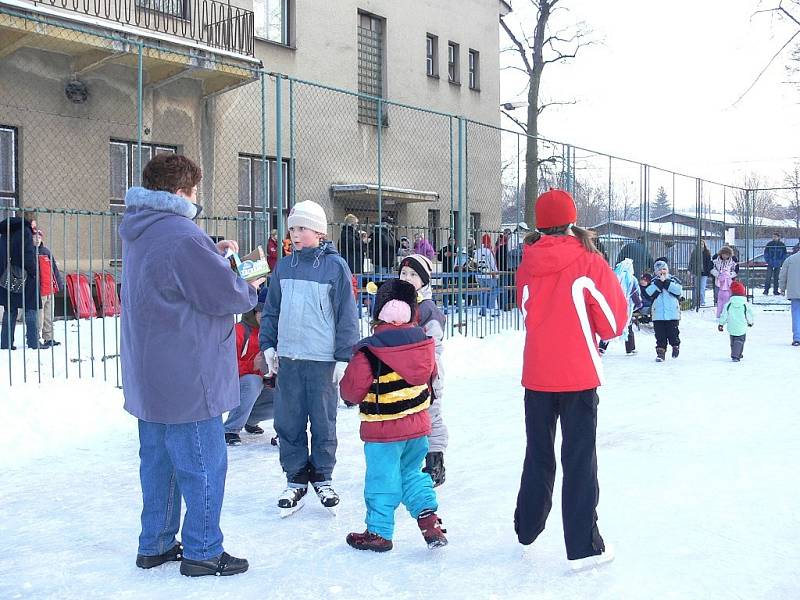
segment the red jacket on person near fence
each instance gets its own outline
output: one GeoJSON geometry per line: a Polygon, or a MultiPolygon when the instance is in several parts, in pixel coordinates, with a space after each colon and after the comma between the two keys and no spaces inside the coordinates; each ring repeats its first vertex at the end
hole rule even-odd
{"type": "Polygon", "coordinates": [[[524,350],[522,386],[530,390],[553,392],[579,391],[597,388],[602,382],[602,364],[597,348],[597,339],[612,339],[618,337],[627,325],[627,300],[614,273],[601,255],[587,251],[576,237],[543,235],[535,244],[525,244],[523,251],[523,257],[517,273],[517,301],[525,316],[526,337],[524,350]]]}

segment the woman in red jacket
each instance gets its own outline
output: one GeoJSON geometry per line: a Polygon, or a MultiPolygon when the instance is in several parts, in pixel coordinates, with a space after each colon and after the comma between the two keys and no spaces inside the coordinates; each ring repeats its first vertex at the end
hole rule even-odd
{"type": "Polygon", "coordinates": [[[539,196],[535,206],[537,229],[544,235],[534,244],[525,244],[517,278],[517,299],[525,317],[526,334],[522,383],[525,389],[526,453],[514,520],[520,544],[530,545],[544,529],[551,506],[556,467],[554,444],[557,419],[561,418],[562,441],[561,458],[563,471],[562,514],[567,555],[573,569],[578,570],[613,560],[613,550],[605,545],[596,524],[599,489],[597,479],[596,436],[598,396],[595,389],[602,383],[602,366],[597,344],[599,339],[612,339],[620,335],[627,322],[627,303],[614,273],[594,246],[591,233],[576,226],[577,210],[572,197],[565,191],[553,189],[539,196]]]}

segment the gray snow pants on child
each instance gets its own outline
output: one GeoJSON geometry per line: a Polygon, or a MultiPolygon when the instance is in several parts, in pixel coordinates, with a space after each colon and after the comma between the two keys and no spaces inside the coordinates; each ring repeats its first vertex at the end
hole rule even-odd
{"type": "Polygon", "coordinates": [[[337,447],[336,425],[338,396],[333,377],[336,362],[325,362],[291,359],[280,356],[274,407],[274,427],[280,441],[279,446],[280,462],[290,485],[305,486],[309,480],[308,465],[313,468],[314,482],[330,481],[336,460],[335,455],[337,447]],[[307,431],[309,420],[311,425],[311,446],[310,453],[307,431]]]}
{"type": "Polygon", "coordinates": [[[743,349],[746,339],[746,335],[742,335],[738,336],[730,335],[731,358],[741,359],[743,354],[743,349]]]}

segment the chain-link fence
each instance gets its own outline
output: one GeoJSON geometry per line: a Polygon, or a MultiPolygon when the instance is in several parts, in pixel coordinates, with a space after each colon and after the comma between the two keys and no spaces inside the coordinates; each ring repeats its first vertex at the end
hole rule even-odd
{"type": "MultiPolygon", "coordinates": [[[[792,219],[779,206],[798,207],[798,190],[710,182],[557,141],[531,137],[499,126],[265,71],[236,36],[218,38],[225,53],[161,39],[157,44],[113,28],[83,24],[0,5],[0,209],[7,218],[35,208],[45,242],[73,284],[55,294],[56,335],[63,347],[33,352],[8,353],[8,380],[59,374],[98,375],[119,382],[117,322],[114,313],[101,318],[104,295],[118,287],[123,250],[117,233],[127,188],[140,184],[142,167],[155,154],[180,152],[195,160],[204,170],[198,196],[204,212],[198,222],[211,236],[237,239],[245,252],[267,244],[271,236],[284,246],[287,210],[298,200],[315,200],[324,206],[330,223],[328,233],[356,275],[355,288],[363,316],[371,305],[366,283],[395,276],[401,257],[415,251],[433,261],[433,299],[448,312],[447,335],[483,335],[522,325],[515,301],[515,272],[521,257],[522,237],[536,224],[525,220],[534,197],[551,186],[569,189],[578,204],[578,225],[595,229],[600,247],[610,264],[631,256],[639,273],[651,270],[654,259],[665,257],[685,286],[685,307],[713,306],[715,285],[709,264],[722,245],[733,247],[741,277],[757,302],[784,305],[783,297],[763,294],[780,262],[767,246],[776,232],[789,253],[800,247],[800,211],[792,219]],[[74,318],[90,295],[101,314],[88,321],[74,318]]],[[[249,17],[237,9],[231,16],[244,23],[249,17]]],[[[203,42],[208,31],[189,38],[203,42]]],[[[6,334],[3,345],[15,342],[6,334]]]]}

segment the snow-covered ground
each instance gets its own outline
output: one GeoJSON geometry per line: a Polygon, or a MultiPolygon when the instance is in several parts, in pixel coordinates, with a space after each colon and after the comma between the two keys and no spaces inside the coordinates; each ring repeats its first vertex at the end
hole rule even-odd
{"type": "Polygon", "coordinates": [[[791,347],[789,312],[758,310],[756,325],[748,334],[744,361],[735,365],[728,359],[728,334],[718,333],[710,309],[684,315],[680,359],[655,364],[652,334],[640,333],[638,356],[627,357],[616,341],[604,359],[608,384],[600,390],[598,441],[601,496],[599,511],[601,532],[617,549],[617,561],[598,571],[568,575],[562,536],[558,490],[548,527],[526,556],[514,537],[512,517],[525,446],[520,380],[522,333],[512,332],[479,339],[448,339],[445,411],[452,441],[446,455],[447,482],[440,490],[440,511],[451,545],[429,552],[413,520],[398,509],[394,551],[384,555],[354,551],[343,542],[347,532],[363,530],[363,459],[356,412],[342,408],[339,413],[339,460],[334,478],[343,502],[335,519],[313,501],[291,518],[280,520],[274,503],[284,484],[276,452],[266,437],[243,435],[244,445],[229,450],[230,461],[222,523],[227,551],[250,559],[250,572],[230,578],[184,579],[174,562],[145,572],[134,567],[140,506],[136,421],[122,410],[122,396],[111,375],[106,382],[90,379],[34,382],[0,388],[0,509],[0,598],[548,598],[669,599],[742,598],[795,599],[800,597],[800,476],[800,411],[793,386],[799,372],[800,348],[791,347]]]}

